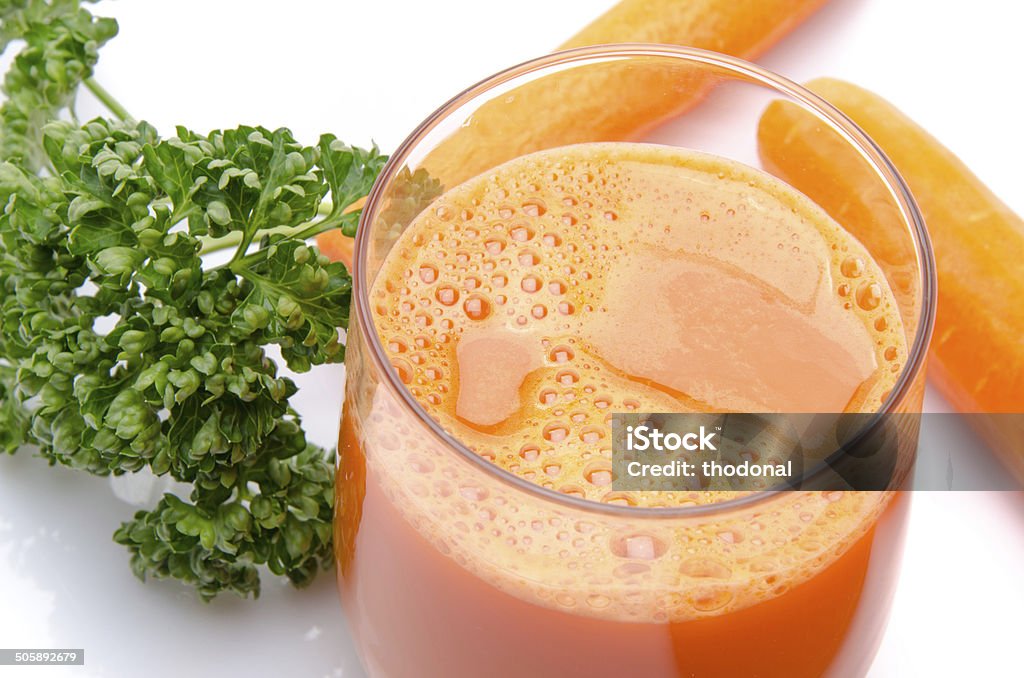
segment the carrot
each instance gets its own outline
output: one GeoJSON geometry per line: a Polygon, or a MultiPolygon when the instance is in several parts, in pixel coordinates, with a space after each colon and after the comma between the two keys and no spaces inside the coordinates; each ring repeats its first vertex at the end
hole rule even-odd
{"type": "MultiPolygon", "coordinates": [[[[935,332],[930,351],[929,377],[955,408],[963,413],[984,413],[968,419],[1018,478],[1024,483],[1024,417],[1005,415],[1024,412],[1024,221],[1011,211],[951,152],[887,101],[864,89],[834,79],[818,79],[807,86],[850,116],[886,153],[907,182],[920,207],[933,242],[938,276],[938,302],[935,332]]],[[[880,225],[886,214],[872,210],[884,202],[873,199],[870,179],[864,175],[863,163],[816,119],[790,103],[775,102],[762,115],[758,135],[762,165],[815,200],[872,249],[900,266],[907,255],[880,225]]]]}
{"type": "Polygon", "coordinates": [[[821,5],[824,1],[788,0],[623,0],[563,44],[560,49],[621,42],[636,42],[687,45],[738,56],[752,58],[764,52],[821,5]]]}
{"type": "MultiPolygon", "coordinates": [[[[714,82],[708,71],[674,63],[650,64],[638,69],[637,64],[612,61],[574,69],[525,84],[483,105],[460,127],[426,157],[423,166],[446,186],[452,186],[515,157],[541,149],[578,142],[636,139],[659,123],[696,105],[714,82]]],[[[822,0],[623,0],[564,44],[561,49],[610,43],[637,42],[673,44],[709,49],[749,59],[757,57],[826,1],[822,0]]]]}
{"type": "MultiPolygon", "coordinates": [[[[354,238],[346,235],[339,230],[332,230],[317,236],[317,244],[321,252],[333,261],[342,261],[351,272],[353,263],[354,249],[354,238]]],[[[363,208],[367,197],[363,197],[344,208],[343,213],[348,213],[363,208]]]]}
{"type": "Polygon", "coordinates": [[[317,243],[321,252],[333,261],[341,261],[351,272],[354,252],[354,238],[345,235],[339,230],[322,233],[317,239],[317,243]]]}

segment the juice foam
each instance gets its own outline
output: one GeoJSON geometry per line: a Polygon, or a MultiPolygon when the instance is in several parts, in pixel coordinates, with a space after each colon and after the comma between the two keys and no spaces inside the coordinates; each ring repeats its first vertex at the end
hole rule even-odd
{"type": "MultiPolygon", "coordinates": [[[[610,414],[616,412],[700,411],[806,412],[875,411],[890,391],[908,352],[895,303],[881,270],[858,242],[799,192],[763,172],[714,156],[654,145],[611,143],[570,146],[521,157],[446,192],[415,220],[393,246],[369,295],[378,334],[402,382],[440,425],[484,459],[534,484],[595,502],[646,507],[673,507],[726,501],[737,492],[616,492],[611,486],[610,414]]],[[[780,594],[833,561],[873,524],[889,497],[874,493],[789,493],[757,511],[728,512],[687,529],[626,530],[609,535],[582,520],[554,527],[551,518],[488,496],[412,439],[394,446],[407,454],[382,455],[378,471],[386,493],[428,539],[469,569],[520,597],[595,615],[626,619],[677,619],[726,611],[780,594]],[[510,573],[541,567],[552,552],[579,565],[580,577],[552,588],[510,573]],[[444,517],[469,512],[457,525],[444,517]]]]}

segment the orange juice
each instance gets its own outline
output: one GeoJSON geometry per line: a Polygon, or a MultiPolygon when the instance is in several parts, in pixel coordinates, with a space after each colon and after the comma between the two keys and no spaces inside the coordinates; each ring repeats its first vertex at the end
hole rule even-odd
{"type": "MultiPolygon", "coordinates": [[[[400,380],[439,426],[484,461],[529,484],[583,501],[561,508],[438,450],[426,435],[409,427],[385,397],[362,397],[354,374],[341,439],[337,534],[340,585],[370,673],[391,676],[795,676],[860,673],[871,656],[891,590],[907,503],[895,492],[789,492],[758,503],[738,492],[704,491],[621,492],[612,487],[610,416],[612,412],[873,411],[880,408],[908,355],[903,328],[885,277],[862,245],[795,189],[761,172],[715,156],[644,144],[604,143],[562,147],[518,158],[448,191],[415,220],[393,246],[369,294],[377,333],[400,380]],[[634,512],[627,509],[669,509],[665,520],[634,512]],[[670,510],[694,506],[692,518],[670,510]]],[[[358,334],[349,350],[362,351],[358,334]]]]}

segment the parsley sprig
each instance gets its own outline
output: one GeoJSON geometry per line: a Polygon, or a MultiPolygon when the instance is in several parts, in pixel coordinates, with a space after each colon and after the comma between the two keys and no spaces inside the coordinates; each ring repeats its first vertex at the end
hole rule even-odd
{"type": "Polygon", "coordinates": [[[260,564],[302,586],[330,563],[334,455],[308,442],[290,400],[297,390],[267,349],[275,345],[286,366],[296,372],[343,359],[341,328],[347,327],[351,280],[344,266],[320,255],[308,239],[331,228],[353,233],[360,213],[345,208],[366,194],[386,159],[377,150],[353,148],[326,134],[313,146],[301,145],[288,130],[245,126],[201,135],[183,128],[166,138],[145,122],[136,122],[91,77],[100,46],[117,32],[113,20],[93,18],[76,0],[16,0],[0,3],[0,47],[21,46],[4,81],[0,129],[0,448],[9,452],[31,443],[50,461],[101,475],[150,470],[193,486],[188,501],[170,494],[120,527],[113,537],[130,550],[132,567],[138,577],[171,577],[194,585],[204,600],[226,590],[258,596],[260,564]],[[73,112],[74,95],[84,84],[106,100],[116,118],[78,123],[73,112]],[[201,255],[224,247],[234,250],[228,262],[214,267],[201,255]]]}

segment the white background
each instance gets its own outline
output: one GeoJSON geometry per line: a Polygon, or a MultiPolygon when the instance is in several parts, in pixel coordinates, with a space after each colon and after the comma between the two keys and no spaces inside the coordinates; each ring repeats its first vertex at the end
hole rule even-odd
{"type": "MultiPolygon", "coordinates": [[[[610,0],[516,0],[507,4],[474,0],[323,2],[186,1],[152,2],[102,2],[97,11],[118,17],[122,34],[104,49],[98,77],[137,117],[149,120],[166,133],[179,123],[201,130],[247,123],[290,127],[306,142],[329,130],[353,144],[376,143],[390,151],[419,121],[451,95],[492,72],[550,50],[614,3],[610,0]]],[[[141,584],[130,575],[125,553],[109,539],[113,528],[134,509],[111,494],[108,481],[49,467],[26,451],[0,461],[0,647],[86,647],[88,666],[71,669],[0,669],[1,676],[151,676],[224,675],[363,676],[344,628],[331,575],[301,593],[265,578],[264,596],[256,603],[225,597],[207,606],[173,583],[141,584]]],[[[835,0],[761,60],[765,66],[798,80],[826,74],[850,79],[889,98],[953,149],[1018,213],[1024,213],[1024,137],[1020,125],[1024,96],[1019,78],[1022,4],[997,0],[835,0]]],[[[1024,498],[1010,493],[919,493],[915,498],[903,573],[887,635],[870,676],[1020,676],[1021,611],[1024,607],[1024,498]]],[[[301,380],[300,408],[318,443],[332,445],[340,409],[342,369],[329,367],[301,380]]],[[[968,431],[925,429],[921,445],[986,454],[968,431]]],[[[87,117],[103,111],[85,96],[78,111],[87,117]]],[[[929,392],[928,408],[941,411],[945,403],[929,392]]]]}

